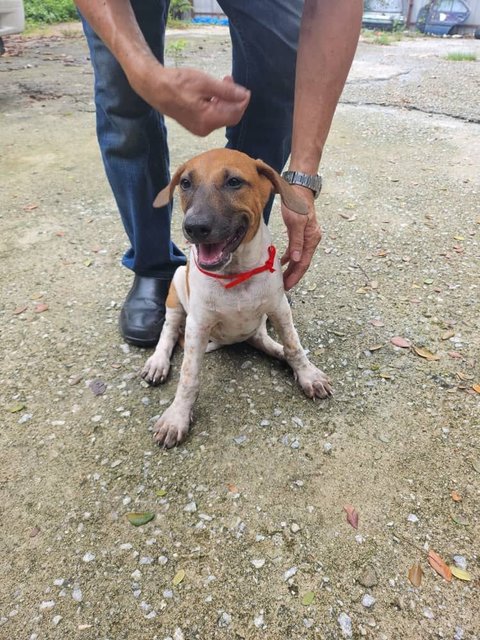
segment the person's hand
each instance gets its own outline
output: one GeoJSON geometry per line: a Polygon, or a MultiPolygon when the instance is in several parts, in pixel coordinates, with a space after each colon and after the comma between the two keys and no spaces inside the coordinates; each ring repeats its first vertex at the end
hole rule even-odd
{"type": "Polygon", "coordinates": [[[298,283],[308,269],[317,246],[321,240],[322,234],[317,219],[314,204],[313,192],[306,188],[299,186],[293,186],[297,193],[308,205],[308,215],[299,214],[289,209],[283,204],[281,208],[283,219],[287,228],[289,242],[285,252],[281,259],[282,265],[288,265],[283,274],[285,290],[289,290],[298,283]]]}
{"type": "Polygon", "coordinates": [[[199,136],[205,136],[216,129],[237,124],[245,112],[250,99],[250,92],[242,86],[235,84],[230,76],[225,77],[222,82],[201,71],[189,68],[166,68],[156,65],[147,71],[129,78],[133,87],[142,98],[161,113],[172,118],[188,130],[199,136]]]}

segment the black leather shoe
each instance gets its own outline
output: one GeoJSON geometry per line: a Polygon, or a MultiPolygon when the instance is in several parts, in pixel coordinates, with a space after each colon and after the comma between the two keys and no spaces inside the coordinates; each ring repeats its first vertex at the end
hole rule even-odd
{"type": "Polygon", "coordinates": [[[151,277],[144,277],[135,275],[133,286],[127,296],[121,311],[119,321],[120,331],[127,342],[139,347],[147,348],[156,346],[165,318],[165,303],[171,280],[151,277]]]}

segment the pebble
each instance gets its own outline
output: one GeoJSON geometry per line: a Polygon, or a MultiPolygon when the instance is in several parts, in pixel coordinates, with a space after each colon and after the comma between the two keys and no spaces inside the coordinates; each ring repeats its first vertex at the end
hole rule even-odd
{"type": "Polygon", "coordinates": [[[149,556],[145,556],[140,558],[139,563],[141,565],[148,565],[153,564],[154,560],[154,558],[149,556]]]}
{"type": "Polygon", "coordinates": [[[62,578],[60,579],[55,579],[53,583],[55,585],[53,586],[62,587],[64,585],[65,581],[66,580],[62,578]]]}
{"type": "Polygon", "coordinates": [[[292,523],[290,528],[293,533],[295,533],[299,532],[301,528],[296,522],[292,523]]]}
{"type": "Polygon", "coordinates": [[[28,421],[34,416],[31,414],[26,413],[18,420],[18,424],[23,424],[28,421]]]}
{"type": "Polygon", "coordinates": [[[86,552],[83,557],[83,561],[87,563],[92,561],[95,560],[96,555],[90,552],[86,552]]]}
{"type": "Polygon", "coordinates": [[[177,627],[174,632],[173,636],[173,640],[184,640],[184,635],[182,629],[179,627],[177,627]]]}
{"type": "Polygon", "coordinates": [[[257,559],[253,559],[251,562],[251,563],[254,567],[258,569],[262,568],[265,564],[265,558],[259,558],[257,559]]]}
{"type": "Polygon", "coordinates": [[[53,608],[55,605],[55,601],[51,600],[47,601],[43,601],[40,605],[39,607],[41,610],[53,608]]]}
{"type": "Polygon", "coordinates": [[[365,539],[361,534],[357,534],[356,536],[355,534],[355,539],[358,544],[362,544],[365,540],[365,539]]]}
{"type": "Polygon", "coordinates": [[[407,522],[408,521],[412,523],[418,523],[419,519],[418,518],[415,514],[409,514],[407,518],[407,522]]]}
{"type": "Polygon", "coordinates": [[[169,589],[165,589],[163,592],[163,597],[169,599],[173,598],[173,591],[169,589]]]}
{"type": "Polygon", "coordinates": [[[120,549],[123,550],[131,550],[133,547],[134,546],[130,543],[124,543],[120,544],[120,549]]]}
{"type": "Polygon", "coordinates": [[[466,570],[467,568],[467,561],[465,557],[460,555],[453,555],[453,560],[456,566],[462,570],[466,570]]]}
{"type": "Polygon", "coordinates": [[[111,463],[111,468],[115,468],[121,465],[122,464],[122,460],[118,459],[111,463]]]}
{"type": "Polygon", "coordinates": [[[164,565],[166,565],[168,561],[168,558],[165,556],[163,555],[158,558],[158,560],[159,564],[164,565]]]}
{"type": "Polygon", "coordinates": [[[323,452],[326,456],[327,455],[331,454],[333,447],[333,446],[331,443],[327,442],[323,444],[323,452]]]}
{"type": "Polygon", "coordinates": [[[137,569],[131,573],[131,577],[136,581],[141,579],[142,577],[142,576],[141,572],[137,569]]]}
{"type": "Polygon", "coordinates": [[[243,443],[247,440],[247,436],[243,435],[239,435],[239,436],[233,438],[234,442],[239,445],[243,443]]]}
{"type": "Polygon", "coordinates": [[[464,636],[464,629],[456,625],[455,630],[454,640],[463,640],[464,636]]]}
{"type": "Polygon", "coordinates": [[[62,620],[62,616],[61,615],[57,615],[53,617],[52,621],[55,626],[57,626],[60,622],[62,620]]]}
{"type": "Polygon", "coordinates": [[[152,610],[144,616],[146,619],[150,619],[155,618],[157,614],[155,610],[152,610]]]}
{"type": "Polygon", "coordinates": [[[429,619],[433,619],[434,618],[434,614],[432,610],[430,608],[426,607],[423,610],[423,616],[429,619]]]}
{"type": "Polygon", "coordinates": [[[255,627],[260,628],[262,628],[264,625],[264,618],[263,611],[261,611],[259,615],[254,618],[254,623],[255,627]]]}
{"type": "Polygon", "coordinates": [[[240,368],[243,370],[247,369],[251,367],[252,367],[252,362],[249,360],[245,360],[247,361],[243,362],[240,368]]]}
{"type": "Polygon", "coordinates": [[[303,421],[297,416],[293,416],[291,419],[293,423],[300,427],[303,427],[304,425],[303,421]]]}
{"type": "Polygon", "coordinates": [[[375,570],[371,567],[366,567],[360,577],[358,578],[358,582],[363,586],[367,588],[373,587],[378,584],[378,579],[375,570]]]}
{"type": "Polygon", "coordinates": [[[218,620],[218,626],[221,627],[226,627],[230,625],[232,620],[232,619],[231,615],[226,612],[222,612],[218,620]]]}
{"type": "Polygon", "coordinates": [[[300,441],[298,439],[294,439],[290,446],[291,446],[292,449],[299,449],[300,447],[300,441]]]}
{"type": "Polygon", "coordinates": [[[352,637],[352,624],[351,619],[346,613],[342,612],[337,619],[339,625],[342,631],[343,636],[348,638],[352,637]]]}
{"type": "Polygon", "coordinates": [[[81,589],[77,586],[76,585],[73,589],[72,593],[72,597],[74,601],[79,602],[81,602],[83,598],[83,595],[81,589]]]}
{"type": "Polygon", "coordinates": [[[189,503],[184,507],[184,511],[189,513],[193,513],[197,511],[197,506],[195,502],[196,501],[193,501],[189,503]]]}
{"type": "Polygon", "coordinates": [[[265,427],[270,425],[270,421],[266,419],[263,419],[262,421],[261,419],[260,426],[265,427]]]}
{"type": "Polygon", "coordinates": [[[297,574],[298,568],[299,567],[293,566],[284,573],[284,580],[286,581],[295,575],[297,574]]]}
{"type": "Polygon", "coordinates": [[[366,608],[371,608],[375,604],[376,600],[374,597],[369,594],[365,594],[362,599],[362,605],[366,608]]]}

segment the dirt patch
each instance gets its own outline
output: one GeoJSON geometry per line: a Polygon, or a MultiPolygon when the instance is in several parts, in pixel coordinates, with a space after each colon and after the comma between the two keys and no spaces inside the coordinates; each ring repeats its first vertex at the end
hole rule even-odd
{"type": "MultiPolygon", "coordinates": [[[[472,386],[479,383],[478,290],[479,239],[478,104],[473,83],[478,63],[451,63],[441,57],[452,41],[421,39],[384,47],[362,44],[333,127],[321,168],[326,186],[317,206],[325,235],[310,271],[292,295],[295,323],[311,358],[332,376],[337,394],[331,402],[308,403],[285,367],[243,346],[212,353],[205,359],[200,397],[190,439],[177,450],[166,452],[154,448],[149,431],[155,417],[174,396],[181,354],[176,354],[171,380],[161,389],[148,389],[137,375],[147,354],[122,343],[117,332],[118,312],[132,277],[118,265],[126,242],[102,169],[94,134],[91,72],[84,40],[61,36],[22,41],[23,52],[0,60],[2,151],[1,251],[3,280],[0,308],[5,359],[0,378],[3,419],[0,474],[2,521],[0,638],[166,639],[244,638],[295,639],[348,637],[350,619],[353,638],[478,638],[480,398],[472,386]],[[433,549],[451,564],[462,555],[473,580],[445,582],[427,564],[427,549],[433,549]],[[398,335],[439,357],[432,361],[390,343],[398,335]],[[153,511],[156,519],[137,529],[124,516],[130,511],[153,511]],[[407,578],[409,567],[420,561],[425,573],[421,588],[414,588],[407,578]],[[343,507],[351,503],[360,514],[357,531],[348,524],[343,507]],[[106,392],[95,396],[89,384],[96,379],[106,383],[106,392]]],[[[204,67],[219,76],[229,71],[228,41],[224,31],[188,38],[181,63],[204,67]]],[[[201,141],[169,123],[172,166],[199,152],[223,144],[222,132],[201,141]]],[[[280,251],[286,239],[276,208],[271,224],[280,251]]],[[[173,233],[184,246],[176,213],[173,233]]]]}

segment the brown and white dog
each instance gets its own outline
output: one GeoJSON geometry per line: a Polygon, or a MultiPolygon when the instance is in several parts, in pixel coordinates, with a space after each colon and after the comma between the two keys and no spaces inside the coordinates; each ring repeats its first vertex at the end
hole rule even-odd
{"type": "Polygon", "coordinates": [[[286,361],[291,367],[300,386],[309,398],[323,398],[332,394],[328,378],[307,359],[293,324],[291,310],[284,291],[280,261],[271,242],[271,236],[262,216],[263,210],[272,192],[279,193],[286,206],[300,213],[306,213],[305,205],[289,184],[265,163],[233,150],[217,149],[202,154],[185,163],[177,170],[168,186],[157,197],[153,205],[162,206],[172,199],[175,188],[180,187],[181,205],[185,214],[183,225],[184,236],[192,243],[188,266],[176,269],[166,303],[166,318],[155,353],[148,359],[141,376],[152,385],[165,382],[169,371],[172,352],[180,336],[184,333],[184,354],[179,383],[174,400],[155,424],[155,440],[168,449],[183,441],[188,433],[194,403],[198,394],[200,369],[204,353],[224,345],[245,341],[271,356],[286,361]],[[276,342],[267,334],[266,323],[268,316],[284,346],[276,342]]]}

